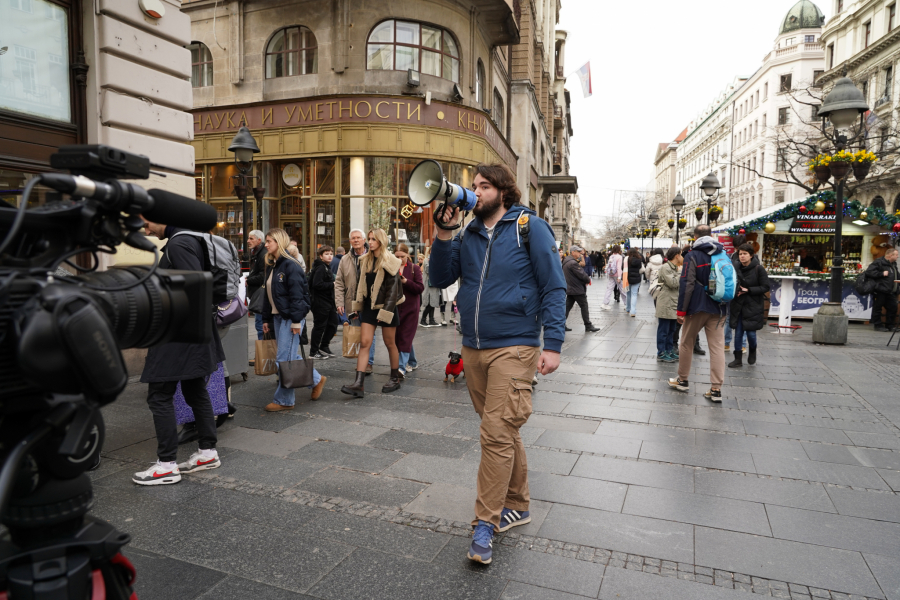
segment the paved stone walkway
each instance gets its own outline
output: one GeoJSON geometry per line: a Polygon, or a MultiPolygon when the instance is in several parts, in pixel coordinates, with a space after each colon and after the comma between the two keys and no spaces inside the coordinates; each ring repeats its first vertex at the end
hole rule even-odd
{"type": "MultiPolygon", "coordinates": [[[[94,513],[134,536],[126,552],[138,568],[137,590],[141,599],[357,599],[361,598],[600,599],[750,600],[749,593],[788,599],[900,599],[900,418],[898,352],[884,347],[890,336],[852,325],[848,347],[822,347],[810,343],[811,322],[793,337],[762,332],[758,365],[728,370],[722,405],[710,404],[701,395],[708,387],[708,357],[695,357],[691,394],[671,392],[665,382],[676,366],[655,361],[655,324],[651,298],[643,291],[635,320],[621,310],[599,311],[601,280],[591,288],[592,320],[602,331],[585,335],[575,308],[558,373],[541,380],[534,395],[534,414],[522,430],[529,460],[533,522],[497,538],[494,564],[484,568],[466,560],[479,455],[478,422],[464,384],[442,382],[447,353],[458,348],[461,339],[451,327],[420,329],[415,340],[420,366],[394,395],[378,394],[389,370],[382,346],[365,400],[352,400],[338,391],[354,372],[353,361],[337,358],[319,364],[328,381],[321,401],[311,403],[303,390],[292,413],[266,414],[261,408],[271,400],[275,379],[254,377],[233,387],[233,399],[241,410],[220,432],[221,469],[185,477],[179,485],[148,488],[132,485],[130,474],[155,460],[155,442],[144,385],[134,384],[106,410],[107,438],[102,466],[93,476],[97,501],[94,513]]],[[[182,446],[182,460],[195,448],[182,446]]]]}

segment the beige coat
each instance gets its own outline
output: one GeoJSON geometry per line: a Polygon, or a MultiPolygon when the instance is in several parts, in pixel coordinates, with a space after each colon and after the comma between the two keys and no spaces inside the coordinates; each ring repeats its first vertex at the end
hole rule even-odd
{"type": "Polygon", "coordinates": [[[336,308],[349,308],[356,296],[357,288],[357,276],[356,265],[352,255],[354,251],[351,247],[350,252],[345,255],[339,263],[334,286],[335,300],[336,308]]]}
{"type": "Polygon", "coordinates": [[[371,288],[367,294],[364,286],[357,285],[356,296],[351,306],[353,311],[361,311],[364,306],[364,298],[368,295],[371,309],[378,310],[378,320],[385,323],[389,323],[393,320],[396,307],[403,303],[405,299],[400,281],[399,272],[402,264],[400,259],[388,252],[384,252],[376,259],[371,251],[359,259],[361,277],[370,271],[375,271],[375,279],[371,288]],[[386,282],[386,275],[390,278],[386,282]],[[372,262],[375,261],[373,269],[372,262]]]}

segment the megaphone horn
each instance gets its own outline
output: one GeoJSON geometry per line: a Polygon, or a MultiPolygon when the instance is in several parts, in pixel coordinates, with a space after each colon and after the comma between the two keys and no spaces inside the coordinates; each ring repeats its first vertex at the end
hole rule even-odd
{"type": "Polygon", "coordinates": [[[437,200],[441,202],[440,206],[434,211],[434,222],[443,229],[455,229],[459,226],[448,228],[442,224],[441,219],[448,206],[457,208],[461,211],[471,211],[477,203],[477,199],[473,191],[457,184],[448,182],[439,163],[433,160],[425,160],[418,164],[411,173],[408,186],[410,200],[414,204],[420,206],[426,206],[437,200]]]}

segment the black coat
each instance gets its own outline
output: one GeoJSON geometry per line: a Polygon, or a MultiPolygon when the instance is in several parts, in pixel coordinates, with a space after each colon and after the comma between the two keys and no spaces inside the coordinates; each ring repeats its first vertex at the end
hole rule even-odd
{"type": "Polygon", "coordinates": [[[314,314],[321,315],[326,315],[336,311],[334,288],[335,276],[328,265],[322,260],[317,258],[313,264],[312,268],[309,274],[309,285],[311,296],[311,309],[314,314]]]}
{"type": "Polygon", "coordinates": [[[261,243],[251,252],[250,264],[250,268],[247,279],[247,297],[252,298],[253,294],[264,284],[267,275],[265,261],[266,253],[265,244],[261,243]]]}
{"type": "Polygon", "coordinates": [[[743,319],[743,330],[748,331],[758,331],[765,326],[767,319],[764,309],[765,295],[770,289],[770,285],[767,273],[760,264],[756,256],[753,256],[749,266],[745,267],[739,263],[736,272],[738,279],[738,292],[741,287],[747,288],[748,292],[735,297],[731,302],[730,311],[730,327],[737,328],[738,318],[743,319]]]}
{"type": "Polygon", "coordinates": [[[562,263],[562,268],[567,287],[566,294],[572,296],[586,295],[586,284],[590,282],[590,278],[587,274],[584,269],[575,258],[571,256],[567,256],[562,263]]]}
{"type": "Polygon", "coordinates": [[[642,279],[641,268],[645,266],[644,257],[635,258],[635,257],[627,257],[624,259],[628,261],[628,285],[636,285],[640,283],[642,279]]]}
{"type": "Polygon", "coordinates": [[[867,278],[875,282],[874,293],[892,294],[894,287],[894,280],[899,278],[896,270],[897,265],[888,261],[883,257],[873,261],[866,270],[866,274],[867,278]],[[890,274],[887,276],[883,275],[886,270],[890,274]]]}
{"type": "MultiPolygon", "coordinates": [[[[225,355],[217,329],[213,322],[211,341],[205,344],[169,343],[149,348],[140,381],[144,383],[188,380],[207,376],[216,371],[219,362],[225,361],[225,355]]],[[[187,235],[171,238],[175,233],[182,230],[170,226],[166,228],[165,236],[170,240],[163,249],[159,268],[196,271],[204,271],[204,253],[199,238],[187,235]]],[[[209,320],[214,320],[214,312],[210,306],[209,320]]]]}
{"type": "MultiPolygon", "coordinates": [[[[279,314],[282,318],[289,318],[292,324],[298,324],[308,315],[310,308],[310,296],[306,276],[298,262],[280,255],[272,269],[271,290],[272,299],[279,314]]],[[[269,301],[269,294],[265,295],[263,317],[265,323],[273,323],[273,318],[272,306],[269,301]]]]}

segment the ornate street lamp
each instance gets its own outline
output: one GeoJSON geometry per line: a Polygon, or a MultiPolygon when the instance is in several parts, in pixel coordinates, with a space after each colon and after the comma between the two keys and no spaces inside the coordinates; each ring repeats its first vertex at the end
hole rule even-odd
{"type": "MultiPolygon", "coordinates": [[[[821,343],[846,344],[848,319],[842,308],[843,266],[842,233],[844,182],[850,170],[850,163],[832,162],[830,175],[834,178],[835,198],[835,226],[829,302],[822,304],[814,319],[813,341],[821,343]]],[[[818,113],[822,119],[821,128],[823,136],[832,143],[838,152],[858,141],[864,147],[865,126],[864,115],[869,109],[862,92],[855,86],[850,78],[842,77],[823,101],[818,113]],[[831,122],[833,128],[830,133],[826,122],[831,122]]],[[[858,173],[857,179],[865,178],[865,173],[858,173]]]]}
{"type": "Polygon", "coordinates": [[[659,218],[658,214],[655,209],[652,209],[649,215],[649,218],[651,230],[651,253],[653,251],[655,243],[655,234],[653,234],[652,230],[656,228],[659,218]]]}
{"type": "MultiPolygon", "coordinates": [[[[252,224],[248,217],[247,208],[248,180],[259,178],[251,176],[254,154],[259,153],[260,149],[247,126],[242,124],[227,150],[234,153],[235,164],[239,174],[233,177],[238,180],[233,189],[233,193],[242,201],[242,227],[243,237],[242,254],[249,267],[250,255],[248,244],[249,230],[252,224]]],[[[260,186],[252,189],[253,194],[259,205],[266,190],[260,186]]]]}
{"type": "Polygon", "coordinates": [[[720,183],[713,170],[701,181],[700,188],[705,198],[707,206],[707,217],[706,222],[708,226],[710,223],[710,218],[709,214],[712,203],[718,199],[719,191],[721,187],[720,183]]]}
{"type": "Polygon", "coordinates": [[[643,258],[644,250],[644,240],[646,236],[645,232],[647,228],[648,224],[647,219],[642,215],[639,220],[639,224],[641,243],[641,253],[643,258]]]}
{"type": "Polygon", "coordinates": [[[681,211],[685,208],[686,203],[680,191],[672,201],[671,205],[676,215],[676,245],[680,245],[679,233],[680,229],[679,223],[681,216],[681,211]]]}

